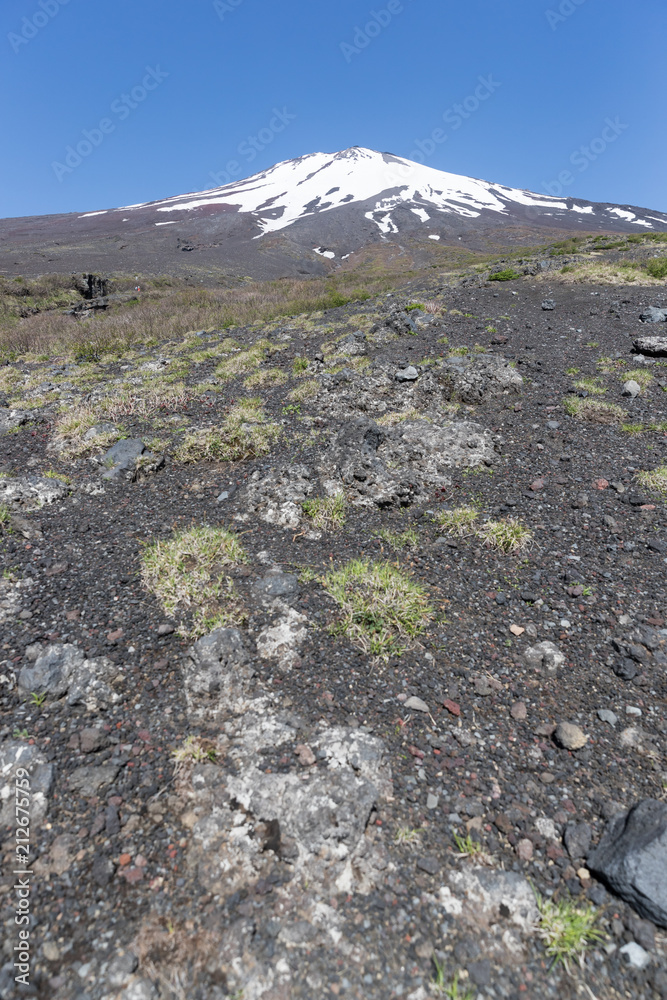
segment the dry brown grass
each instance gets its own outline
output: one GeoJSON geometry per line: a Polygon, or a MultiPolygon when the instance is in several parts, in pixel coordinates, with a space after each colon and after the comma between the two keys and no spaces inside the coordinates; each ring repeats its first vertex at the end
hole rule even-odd
{"type": "Polygon", "coordinates": [[[390,286],[392,280],[383,275],[361,279],[353,274],[342,274],[335,279],[284,279],[266,282],[255,282],[231,289],[176,287],[149,287],[136,302],[121,304],[87,319],[76,319],[53,307],[34,315],[17,318],[14,297],[10,309],[8,297],[0,292],[0,355],[10,356],[30,351],[39,353],[93,356],[107,353],[124,354],[135,345],[183,339],[191,331],[221,329],[267,322],[280,317],[294,316],[343,305],[348,302],[366,299],[390,286]]]}

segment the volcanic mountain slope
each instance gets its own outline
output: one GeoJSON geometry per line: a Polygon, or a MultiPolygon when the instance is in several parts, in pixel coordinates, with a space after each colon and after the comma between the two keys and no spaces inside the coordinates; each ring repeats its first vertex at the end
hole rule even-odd
{"type": "Polygon", "coordinates": [[[474,250],[486,250],[490,242],[507,247],[554,238],[554,230],[566,233],[601,232],[646,232],[667,230],[667,215],[651,210],[542,195],[442,171],[385,153],[355,147],[336,153],[314,153],[276,165],[249,178],[215,189],[117,209],[0,221],[0,274],[31,274],[64,270],[136,270],[145,273],[204,271],[209,268],[232,276],[275,277],[300,274],[326,274],[368,245],[385,243],[465,246],[474,250]]]}
{"type": "Polygon", "coordinates": [[[251,326],[202,330],[106,352],[16,350],[0,370],[0,822],[4,941],[0,971],[1,1000],[405,1000],[665,1000],[667,996],[667,826],[665,738],[667,734],[667,376],[667,295],[660,285],[568,285],[569,272],[489,282],[475,273],[447,286],[432,274],[388,295],[251,326]],[[30,871],[30,949],[19,944],[17,871],[30,871]],[[16,962],[30,966],[31,992],[16,986],[16,962]],[[17,837],[17,812],[30,797],[30,827],[17,837]]]}

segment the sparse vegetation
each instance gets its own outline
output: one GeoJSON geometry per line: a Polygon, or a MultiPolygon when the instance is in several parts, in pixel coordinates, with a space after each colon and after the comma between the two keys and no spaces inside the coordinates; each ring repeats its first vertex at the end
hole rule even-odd
{"type": "Polygon", "coordinates": [[[522,277],[521,273],[511,268],[507,268],[496,272],[490,275],[488,281],[506,281],[515,280],[522,277]]]}
{"type": "Polygon", "coordinates": [[[393,532],[388,529],[382,529],[377,536],[384,540],[393,550],[398,551],[407,548],[417,548],[419,544],[419,539],[418,532],[413,528],[409,528],[401,533],[393,532]]]}
{"type": "Polygon", "coordinates": [[[0,529],[9,531],[11,522],[11,512],[8,505],[4,503],[0,503],[0,529]]]}
{"type": "Polygon", "coordinates": [[[346,510],[347,506],[344,494],[342,492],[330,497],[309,499],[301,503],[304,514],[311,520],[313,527],[323,530],[337,530],[343,527],[346,517],[346,510]]]}
{"type": "Polygon", "coordinates": [[[632,369],[634,370],[625,371],[621,377],[623,382],[630,380],[635,381],[642,389],[646,389],[654,379],[651,373],[645,369],[632,369]]]}
{"type": "Polygon", "coordinates": [[[440,963],[434,954],[432,960],[434,967],[434,978],[431,983],[431,990],[447,1000],[474,1000],[474,991],[470,989],[459,986],[460,974],[456,972],[450,984],[447,984],[444,964],[440,963]]]}
{"type": "Polygon", "coordinates": [[[198,429],[187,435],[181,446],[177,450],[174,457],[178,461],[185,463],[204,461],[214,461],[235,462],[268,454],[280,434],[279,426],[269,421],[261,408],[260,399],[245,399],[233,407],[223,422],[217,427],[198,429]]]}
{"type": "Polygon", "coordinates": [[[464,537],[475,533],[476,525],[479,515],[477,509],[471,506],[464,506],[437,513],[435,520],[439,525],[442,533],[452,536],[464,537]]]}
{"type": "Polygon", "coordinates": [[[663,495],[667,494],[667,464],[650,471],[642,471],[638,473],[636,477],[639,483],[646,488],[654,490],[663,495]]]}
{"type": "Polygon", "coordinates": [[[599,379],[592,377],[585,377],[574,383],[575,387],[592,395],[604,395],[606,392],[606,388],[601,384],[599,379]]]}
{"type": "Polygon", "coordinates": [[[488,547],[507,554],[514,554],[530,548],[533,540],[532,532],[515,518],[509,517],[498,521],[488,521],[478,529],[478,535],[488,547]]]}
{"type": "Polygon", "coordinates": [[[203,634],[216,628],[240,624],[246,616],[232,580],[226,575],[225,570],[247,561],[247,556],[236,536],[226,529],[204,526],[191,528],[178,533],[168,541],[158,541],[145,546],[141,559],[142,580],[147,590],[154,594],[169,617],[173,618],[184,613],[193,613],[193,624],[188,634],[203,634]]]}
{"type": "Polygon", "coordinates": [[[596,925],[598,914],[590,905],[580,905],[568,900],[555,901],[542,899],[538,895],[537,900],[540,913],[540,922],[537,933],[545,943],[547,955],[552,959],[552,968],[561,962],[568,971],[570,962],[575,960],[582,965],[585,953],[605,940],[606,934],[596,925]]]}
{"type": "Polygon", "coordinates": [[[303,382],[294,389],[289,392],[288,397],[292,402],[301,403],[313,398],[318,394],[321,388],[320,383],[313,379],[310,379],[303,382]]]}
{"type": "Polygon", "coordinates": [[[215,763],[217,756],[217,750],[212,741],[198,736],[190,735],[184,740],[181,746],[173,750],[171,756],[174,762],[176,773],[181,773],[200,763],[215,763]]]}
{"type": "Polygon", "coordinates": [[[433,617],[433,611],[425,587],[411,579],[391,564],[357,559],[324,576],[324,586],[341,608],[344,616],[336,628],[371,654],[385,657],[401,652],[407,644],[422,632],[433,617]]]}
{"type": "Polygon", "coordinates": [[[396,832],[394,836],[394,842],[397,844],[410,845],[414,845],[418,843],[421,837],[422,829],[418,828],[401,827],[396,832]]]}
{"type": "Polygon", "coordinates": [[[563,403],[564,409],[570,415],[578,419],[601,424],[619,424],[627,417],[627,413],[622,407],[595,399],[581,398],[574,396],[568,396],[563,403]]]}

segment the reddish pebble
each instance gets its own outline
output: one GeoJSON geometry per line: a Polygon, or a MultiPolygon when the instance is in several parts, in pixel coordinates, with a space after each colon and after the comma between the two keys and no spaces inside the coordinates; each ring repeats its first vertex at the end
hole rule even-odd
{"type": "Polygon", "coordinates": [[[443,702],[444,707],[453,715],[458,717],[461,713],[461,709],[459,704],[449,699],[448,699],[443,702]]]}
{"type": "Polygon", "coordinates": [[[524,701],[518,701],[511,706],[510,713],[512,717],[517,721],[525,720],[527,716],[527,707],[524,701]]]}
{"type": "Polygon", "coordinates": [[[425,753],[415,746],[412,745],[408,747],[409,752],[415,757],[421,759],[425,758],[425,753]]]}
{"type": "Polygon", "coordinates": [[[609,483],[605,478],[601,478],[593,481],[593,485],[595,489],[602,490],[606,489],[609,485],[609,483]]]}
{"type": "Polygon", "coordinates": [[[123,870],[120,874],[129,884],[133,884],[143,879],[144,875],[144,870],[141,868],[135,867],[123,870]]]}
{"type": "Polygon", "coordinates": [[[516,853],[520,860],[526,862],[531,860],[533,856],[533,844],[531,840],[525,838],[520,840],[516,846],[516,853]]]}
{"type": "Polygon", "coordinates": [[[131,859],[131,855],[126,853],[120,855],[119,859],[119,863],[122,867],[126,866],[130,863],[131,859]]]}
{"type": "Polygon", "coordinates": [[[542,490],[546,486],[545,479],[541,478],[531,483],[530,489],[535,492],[542,490]]]}

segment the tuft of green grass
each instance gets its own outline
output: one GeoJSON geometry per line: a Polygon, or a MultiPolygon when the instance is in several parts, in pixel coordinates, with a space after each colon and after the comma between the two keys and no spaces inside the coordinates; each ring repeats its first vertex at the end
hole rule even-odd
{"type": "Polygon", "coordinates": [[[433,955],[432,960],[434,968],[434,977],[430,984],[433,991],[448,1000],[474,1000],[474,992],[472,989],[459,986],[460,973],[456,972],[450,984],[446,983],[444,964],[439,963],[435,955],[433,955]]]}
{"type": "Polygon", "coordinates": [[[636,477],[639,483],[648,489],[652,489],[664,495],[667,494],[667,464],[650,471],[642,471],[637,473],[636,477]]]}
{"type": "Polygon", "coordinates": [[[47,697],[47,692],[36,693],[38,692],[31,692],[30,699],[30,703],[34,706],[40,708],[44,705],[47,697]]]}
{"type": "Polygon", "coordinates": [[[388,529],[383,529],[378,533],[378,537],[382,538],[395,552],[407,548],[417,548],[419,544],[419,538],[418,533],[415,528],[409,528],[401,533],[392,532],[388,529]]]}
{"type": "Polygon", "coordinates": [[[531,546],[533,539],[532,532],[515,518],[509,517],[498,521],[489,521],[480,527],[477,534],[485,543],[489,547],[507,554],[516,553],[526,550],[531,546]]]}
{"type": "Polygon", "coordinates": [[[172,751],[171,757],[174,762],[176,773],[180,773],[191,766],[201,763],[215,763],[217,756],[217,750],[211,741],[197,736],[191,735],[186,738],[181,746],[172,751]]]}
{"type": "Polygon", "coordinates": [[[570,376],[574,376],[580,373],[580,369],[575,367],[571,367],[566,370],[566,374],[570,376]]]}
{"type": "Polygon", "coordinates": [[[634,435],[643,433],[646,429],[642,423],[626,423],[621,426],[621,431],[629,434],[634,435]]]}
{"type": "Polygon", "coordinates": [[[330,497],[309,499],[301,503],[304,513],[312,522],[314,528],[325,530],[339,530],[345,524],[347,503],[344,495],[342,492],[330,497]]]}
{"type": "Polygon", "coordinates": [[[579,905],[567,900],[556,901],[543,899],[538,896],[537,901],[540,914],[540,924],[537,931],[539,937],[545,942],[547,955],[552,959],[552,968],[561,962],[569,972],[569,962],[576,960],[582,967],[585,953],[589,950],[604,941],[606,936],[603,930],[596,926],[598,915],[594,909],[587,905],[579,905]]]}
{"type": "Polygon", "coordinates": [[[216,427],[200,429],[188,434],[174,456],[176,460],[185,463],[204,461],[240,461],[261,456],[269,453],[272,445],[280,435],[280,427],[274,423],[270,422],[262,410],[259,399],[245,399],[234,406],[222,423],[216,427]]]}
{"type": "Polygon", "coordinates": [[[620,376],[623,382],[633,380],[643,389],[647,388],[653,380],[653,375],[645,369],[635,369],[626,371],[620,376]]]}
{"type": "Polygon", "coordinates": [[[489,276],[489,281],[505,281],[514,280],[522,277],[522,274],[511,268],[509,268],[494,273],[489,276]]]}
{"type": "Polygon", "coordinates": [[[287,376],[284,372],[277,368],[265,368],[255,372],[245,379],[243,384],[247,388],[253,388],[258,386],[273,385],[281,385],[287,380],[287,376]]]}
{"type": "Polygon", "coordinates": [[[594,377],[585,377],[574,383],[576,388],[587,392],[591,395],[604,395],[606,392],[606,388],[601,384],[599,379],[594,377]]]}
{"type": "Polygon", "coordinates": [[[11,518],[11,513],[10,509],[8,505],[3,502],[0,506],[0,528],[6,530],[10,530],[11,518]]]}
{"type": "Polygon", "coordinates": [[[419,842],[421,836],[422,830],[421,828],[400,827],[396,832],[394,836],[394,843],[399,844],[414,845],[419,842]]]}
{"type": "Polygon", "coordinates": [[[471,506],[464,506],[441,512],[436,515],[435,521],[438,523],[443,534],[454,536],[464,537],[475,533],[477,520],[479,515],[477,510],[471,506]]]}
{"type": "Polygon", "coordinates": [[[167,541],[157,541],[144,547],[141,558],[141,578],[146,589],[154,594],[169,617],[188,612],[193,613],[193,625],[189,635],[200,635],[218,628],[241,624],[246,616],[232,580],[225,573],[226,568],[236,566],[247,561],[247,556],[236,536],[226,529],[203,526],[184,530],[167,541]]]}
{"type": "Polygon", "coordinates": [[[313,398],[320,392],[321,387],[318,381],[314,379],[310,379],[303,382],[294,389],[289,392],[288,398],[295,403],[301,403],[313,398]]]}
{"type": "Polygon", "coordinates": [[[459,856],[462,857],[476,858],[484,853],[483,847],[481,843],[477,841],[469,833],[464,837],[458,834],[453,834],[453,838],[456,845],[459,856]]]}
{"type": "Polygon", "coordinates": [[[57,480],[67,485],[71,485],[72,481],[70,477],[64,474],[58,472],[52,469],[49,469],[42,474],[47,478],[57,480]]]}
{"type": "Polygon", "coordinates": [[[296,356],[292,363],[292,371],[294,376],[298,376],[306,371],[310,365],[310,361],[306,357],[296,356]]]}
{"type": "Polygon", "coordinates": [[[663,279],[667,277],[667,257],[663,257],[645,261],[642,268],[651,276],[658,279],[663,279]]]}
{"type": "Polygon", "coordinates": [[[400,654],[406,647],[406,643],[422,633],[434,615],[425,587],[413,580],[389,563],[356,559],[327,574],[324,578],[324,587],[339,605],[344,615],[337,629],[366,651],[385,658],[392,654],[400,654]]]}
{"type": "Polygon", "coordinates": [[[595,423],[611,425],[621,423],[628,415],[622,407],[595,399],[581,398],[572,395],[564,400],[563,405],[566,412],[575,418],[595,423]]]}

